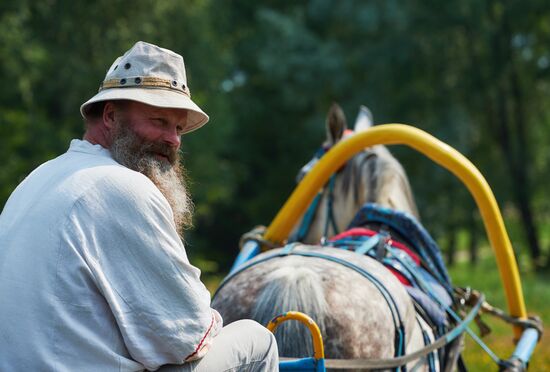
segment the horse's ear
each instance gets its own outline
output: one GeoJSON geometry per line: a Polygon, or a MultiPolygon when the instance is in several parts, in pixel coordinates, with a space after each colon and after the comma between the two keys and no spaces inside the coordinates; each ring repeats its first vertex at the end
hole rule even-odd
{"type": "Polygon", "coordinates": [[[326,122],[327,142],[328,145],[331,146],[338,142],[342,137],[347,127],[345,115],[342,109],[337,103],[333,103],[330,108],[328,113],[326,122]]]}
{"type": "Polygon", "coordinates": [[[357,132],[363,131],[373,126],[373,117],[371,111],[365,106],[361,106],[354,126],[354,131],[357,132]]]}

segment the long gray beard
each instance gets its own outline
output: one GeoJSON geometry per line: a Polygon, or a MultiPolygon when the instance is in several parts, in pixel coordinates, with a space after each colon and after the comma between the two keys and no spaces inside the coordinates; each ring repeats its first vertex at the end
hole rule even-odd
{"type": "Polygon", "coordinates": [[[177,232],[182,234],[183,230],[192,226],[193,204],[186,187],[186,177],[184,169],[180,164],[179,153],[162,144],[147,142],[132,131],[126,123],[118,123],[113,139],[110,151],[114,160],[131,169],[146,175],[157,187],[165,197],[172,209],[177,232]],[[157,159],[152,150],[164,153],[170,158],[170,162],[157,159]]]}

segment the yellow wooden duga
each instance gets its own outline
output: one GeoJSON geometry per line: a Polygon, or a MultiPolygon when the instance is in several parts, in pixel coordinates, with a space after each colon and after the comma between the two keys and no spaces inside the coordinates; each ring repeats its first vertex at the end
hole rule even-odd
{"type": "MultiPolygon", "coordinates": [[[[328,180],[331,175],[357,153],[368,147],[375,145],[406,145],[420,152],[458,177],[471,193],[480,211],[488,237],[495,254],[502,282],[504,287],[510,314],[524,319],[527,317],[517,264],[501,213],[491,188],[477,168],[465,157],[455,149],[425,132],[412,126],[401,124],[378,125],[344,139],[327,152],[299,184],[274,219],[264,234],[265,239],[275,243],[284,243],[299,218],[303,214],[318,192],[328,180]]],[[[522,328],[515,325],[514,329],[516,338],[520,337],[522,328]]]]}

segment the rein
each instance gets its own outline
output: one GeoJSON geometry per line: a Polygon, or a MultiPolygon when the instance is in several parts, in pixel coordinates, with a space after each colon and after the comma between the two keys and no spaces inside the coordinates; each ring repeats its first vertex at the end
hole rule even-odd
{"type": "MultiPolygon", "coordinates": [[[[310,205],[304,216],[296,233],[289,238],[288,242],[302,242],[305,238],[310,230],[311,224],[319,206],[320,200],[326,188],[323,188],[316,196],[310,205]]],[[[334,200],[335,173],[331,177],[328,183],[327,217],[325,224],[323,236],[325,240],[328,236],[328,232],[329,226],[331,226],[335,235],[339,233],[339,229],[334,214],[333,202],[334,200]]],[[[323,156],[326,153],[333,147],[331,146],[322,146],[315,154],[314,156],[300,171],[297,178],[298,182],[308,173],[323,156]]],[[[343,134],[342,140],[354,134],[354,130],[346,129],[343,134]]]]}
{"type": "MultiPolygon", "coordinates": [[[[318,209],[320,201],[323,195],[324,191],[323,189],[322,191],[318,193],[310,205],[303,218],[297,233],[289,239],[289,242],[300,242],[304,240],[310,230],[313,219],[318,209]]],[[[329,226],[333,228],[334,234],[339,234],[339,229],[334,214],[334,210],[333,205],[334,197],[335,175],[332,175],[329,181],[328,186],[327,215],[323,236],[325,239],[328,235],[329,226]]]]}
{"type": "Polygon", "coordinates": [[[334,203],[334,195],[335,175],[332,175],[329,182],[329,189],[327,205],[327,217],[324,230],[323,237],[325,240],[328,235],[329,224],[333,227],[334,234],[338,234],[339,230],[334,215],[333,201],[334,203]]]}

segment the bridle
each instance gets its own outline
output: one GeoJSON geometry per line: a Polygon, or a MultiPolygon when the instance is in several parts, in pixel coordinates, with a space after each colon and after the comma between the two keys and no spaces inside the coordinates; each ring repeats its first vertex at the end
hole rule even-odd
{"type": "MultiPolygon", "coordinates": [[[[338,226],[334,213],[334,194],[336,175],[346,166],[342,166],[336,173],[332,174],[329,180],[317,194],[304,215],[299,227],[293,235],[289,237],[288,242],[303,242],[309,231],[313,220],[318,211],[320,202],[324,194],[327,193],[326,214],[326,219],[321,242],[325,241],[328,236],[330,226],[335,235],[341,232],[338,226]]],[[[305,165],[300,170],[296,178],[298,184],[313,168],[317,163],[334,145],[322,145],[315,153],[312,159],[305,165]]],[[[354,134],[354,130],[346,129],[343,135],[342,140],[354,134]]],[[[377,156],[373,152],[365,157],[365,160],[373,156],[377,156]]]]}
{"type": "MultiPolygon", "coordinates": [[[[313,219],[317,212],[321,200],[326,190],[328,190],[327,209],[327,216],[323,234],[323,238],[327,238],[329,226],[331,226],[335,234],[338,234],[339,230],[334,215],[333,200],[334,202],[334,187],[337,172],[330,177],[330,178],[327,184],[317,194],[305,213],[303,218],[297,231],[289,238],[289,242],[300,242],[304,240],[310,230],[313,219]]],[[[303,166],[298,174],[297,179],[298,183],[307,175],[324,154],[329,151],[332,146],[323,146],[318,150],[317,150],[314,156],[307,164],[303,166]]]]}

